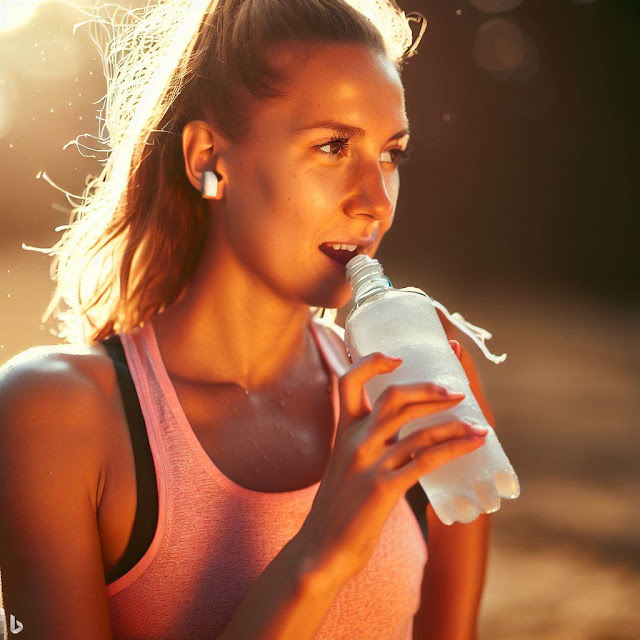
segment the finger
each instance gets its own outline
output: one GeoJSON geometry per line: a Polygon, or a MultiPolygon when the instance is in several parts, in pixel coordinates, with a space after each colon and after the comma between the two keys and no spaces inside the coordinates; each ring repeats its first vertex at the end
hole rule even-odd
{"type": "Polygon", "coordinates": [[[445,400],[454,400],[461,401],[464,397],[464,393],[455,393],[445,387],[429,382],[416,382],[391,385],[387,387],[377,400],[374,407],[375,414],[374,418],[376,422],[383,422],[399,413],[406,405],[418,403],[422,404],[426,402],[441,402],[445,400]]]}
{"type": "Polygon", "coordinates": [[[449,340],[449,342],[457,356],[461,361],[461,347],[459,342],[455,340],[449,340]]]}
{"type": "Polygon", "coordinates": [[[350,366],[346,373],[339,380],[340,412],[341,419],[345,417],[355,420],[371,412],[371,407],[365,396],[364,384],[376,375],[381,375],[391,372],[401,364],[402,360],[380,352],[373,352],[350,366]]]}
{"type": "MultiPolygon", "coordinates": [[[[373,438],[388,445],[398,441],[399,430],[418,419],[451,409],[464,399],[464,394],[456,398],[445,398],[405,404],[394,414],[389,414],[383,419],[377,419],[373,428],[373,438]]],[[[438,443],[449,437],[449,432],[446,428],[449,422],[442,425],[437,425],[420,429],[421,432],[429,432],[430,443],[438,443]]]]}
{"type": "Polygon", "coordinates": [[[461,438],[457,438],[443,443],[426,447],[413,452],[413,458],[399,468],[380,473],[384,481],[396,486],[398,492],[404,493],[422,477],[454,459],[467,454],[481,447],[485,441],[484,436],[466,436],[461,438]]]}
{"type": "Polygon", "coordinates": [[[453,421],[421,429],[405,437],[392,447],[381,459],[380,463],[382,469],[395,469],[409,461],[416,453],[424,448],[448,442],[453,440],[477,435],[486,436],[487,430],[481,435],[473,425],[459,421],[453,421]]]}

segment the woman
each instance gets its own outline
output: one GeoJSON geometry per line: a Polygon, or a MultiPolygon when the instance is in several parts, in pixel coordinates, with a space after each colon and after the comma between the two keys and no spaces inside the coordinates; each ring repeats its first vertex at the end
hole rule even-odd
{"type": "MultiPolygon", "coordinates": [[[[487,518],[445,528],[430,511],[430,560],[419,528],[404,495],[424,473],[480,446],[484,437],[462,423],[443,423],[397,443],[397,430],[412,418],[444,410],[460,400],[429,384],[392,387],[372,407],[363,393],[363,382],[398,365],[379,352],[351,365],[336,324],[318,321],[319,310],[343,308],[352,294],[333,244],[355,245],[373,257],[392,224],[399,190],[398,166],[407,154],[408,129],[400,71],[402,63],[378,28],[342,0],[222,0],[199,11],[195,1],[172,18],[170,2],[149,9],[125,34],[134,53],[162,32],[170,35],[178,53],[166,79],[169,56],[157,45],[111,76],[108,120],[111,154],[103,175],[90,184],[77,217],[56,249],[58,288],[48,312],[63,298],[67,305],[59,333],[70,345],[32,348],[6,364],[0,379],[2,450],[0,454],[1,566],[5,609],[23,622],[25,638],[191,638],[258,639],[473,638],[486,558],[487,518]],[[143,84],[133,104],[127,78],[143,84]]],[[[452,340],[486,415],[490,415],[469,356],[452,340]]],[[[394,24],[407,19],[392,5],[385,5],[394,24]]]]}

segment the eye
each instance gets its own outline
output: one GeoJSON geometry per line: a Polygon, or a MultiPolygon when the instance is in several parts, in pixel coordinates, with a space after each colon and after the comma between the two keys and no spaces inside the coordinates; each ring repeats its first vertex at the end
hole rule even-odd
{"type": "MultiPolygon", "coordinates": [[[[349,138],[335,134],[326,144],[316,146],[320,153],[332,159],[336,159],[345,156],[350,144],[349,138]],[[328,151],[323,151],[324,148],[328,148],[328,151]]],[[[409,143],[405,149],[399,148],[390,149],[384,152],[391,155],[391,160],[386,160],[383,162],[388,162],[397,166],[404,164],[408,161],[411,151],[411,143],[409,143]]]]}
{"type": "Polygon", "coordinates": [[[397,148],[391,149],[384,152],[391,154],[392,158],[390,162],[396,165],[396,166],[404,164],[410,159],[411,149],[409,145],[405,149],[397,148]]]}
{"type": "Polygon", "coordinates": [[[349,147],[349,139],[345,137],[339,136],[334,135],[329,142],[322,145],[319,145],[316,147],[322,154],[332,158],[337,158],[345,154],[345,153],[349,147]],[[331,151],[322,151],[322,149],[327,147],[329,148],[333,147],[334,149],[337,145],[338,149],[338,153],[334,153],[331,151]]]}

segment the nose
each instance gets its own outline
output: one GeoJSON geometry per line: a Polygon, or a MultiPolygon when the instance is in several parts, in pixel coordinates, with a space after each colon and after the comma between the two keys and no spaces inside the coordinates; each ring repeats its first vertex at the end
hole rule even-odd
{"type": "Polygon", "coordinates": [[[361,163],[354,178],[355,186],[353,193],[345,208],[346,213],[353,217],[365,216],[380,221],[385,220],[393,215],[397,198],[397,184],[394,188],[392,180],[397,180],[397,175],[385,174],[379,163],[371,163],[366,166],[361,163]]]}

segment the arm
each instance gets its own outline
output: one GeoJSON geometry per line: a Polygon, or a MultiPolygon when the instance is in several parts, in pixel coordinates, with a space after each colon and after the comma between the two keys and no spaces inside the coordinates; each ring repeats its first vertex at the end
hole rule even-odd
{"type": "Polygon", "coordinates": [[[342,588],[349,578],[341,573],[336,566],[318,560],[308,549],[303,533],[304,528],[292,539],[273,560],[252,586],[247,595],[233,615],[220,640],[313,640],[325,617],[342,588]]]}
{"type": "Polygon", "coordinates": [[[0,369],[0,565],[3,601],[8,626],[11,614],[24,625],[20,638],[43,640],[112,640],[96,512],[102,453],[100,418],[104,404],[97,389],[61,358],[36,350],[25,352],[0,369]]]}
{"type": "MultiPolygon", "coordinates": [[[[489,544],[490,514],[482,514],[474,521],[467,524],[455,523],[449,526],[443,524],[437,517],[429,503],[427,510],[429,537],[428,551],[429,555],[424,574],[420,608],[414,619],[414,639],[419,640],[477,640],[477,622],[485,577],[489,544]]],[[[471,389],[489,423],[495,430],[495,419],[484,394],[478,374],[472,359],[466,349],[462,348],[460,359],[470,383],[471,389]]],[[[462,341],[460,333],[447,322],[446,326],[449,339],[462,341]]]]}
{"type": "MultiPolygon", "coordinates": [[[[112,410],[92,381],[78,372],[63,356],[50,354],[34,349],[19,355],[0,369],[0,566],[4,610],[25,625],[19,636],[28,640],[112,640],[112,634],[97,520],[97,509],[105,464],[105,435],[112,410]]],[[[247,594],[222,635],[225,640],[312,640],[348,578],[334,560],[311,553],[303,527],[262,573],[247,594]]]]}

